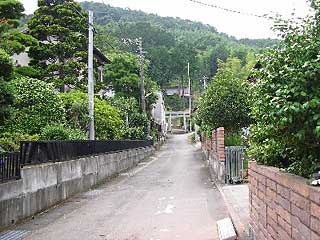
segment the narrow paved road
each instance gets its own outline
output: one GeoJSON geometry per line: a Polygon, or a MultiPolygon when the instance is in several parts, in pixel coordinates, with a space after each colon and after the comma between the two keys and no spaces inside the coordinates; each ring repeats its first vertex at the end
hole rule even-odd
{"type": "Polygon", "coordinates": [[[204,162],[201,158],[200,150],[188,143],[187,135],[173,135],[157,154],[147,161],[142,163],[136,168],[103,185],[96,189],[80,195],[20,226],[15,229],[24,229],[32,232],[26,239],[39,240],[80,240],[96,240],[172,240],[176,239],[187,240],[209,240],[217,239],[216,221],[227,216],[227,211],[219,192],[211,182],[204,162]]]}

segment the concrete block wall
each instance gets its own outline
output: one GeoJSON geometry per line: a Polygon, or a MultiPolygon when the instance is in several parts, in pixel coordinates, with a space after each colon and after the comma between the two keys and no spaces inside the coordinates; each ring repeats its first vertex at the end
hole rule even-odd
{"type": "Polygon", "coordinates": [[[123,171],[131,168],[144,159],[150,157],[155,151],[155,147],[147,147],[106,154],[101,154],[96,156],[92,156],[64,162],[49,163],[24,167],[21,171],[21,179],[19,180],[0,184],[0,229],[10,225],[18,221],[31,216],[44,210],[80,192],[85,191],[96,185],[105,181],[109,178],[123,171]]]}
{"type": "Polygon", "coordinates": [[[268,239],[273,240],[320,240],[320,189],[307,185],[307,179],[294,175],[282,172],[276,168],[259,165],[255,162],[249,162],[249,190],[250,212],[250,220],[251,234],[253,239],[262,240],[268,239]]]}

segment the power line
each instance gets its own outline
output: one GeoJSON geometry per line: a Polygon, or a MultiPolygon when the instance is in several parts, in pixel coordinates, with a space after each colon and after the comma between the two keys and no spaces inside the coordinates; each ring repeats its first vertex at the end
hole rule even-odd
{"type": "MultiPolygon", "coordinates": [[[[86,20],[87,18],[77,9],[73,6],[71,4],[72,9],[81,17],[86,20]]],[[[92,27],[95,34],[99,34],[100,36],[100,34],[94,26],[93,24],[89,23],[90,24],[88,25],[92,27]]],[[[112,44],[107,41],[105,41],[113,50],[118,51],[112,44]]],[[[104,1],[102,0],[102,1],[104,5],[104,1]]],[[[91,11],[94,13],[96,12],[91,11]]]]}
{"type": "Polygon", "coordinates": [[[227,8],[216,5],[203,2],[196,0],[188,0],[191,2],[199,4],[205,6],[209,7],[214,8],[228,12],[235,13],[235,14],[239,14],[247,16],[258,17],[256,18],[261,18],[269,20],[273,20],[276,18],[266,15],[268,14],[259,15],[259,14],[244,12],[237,10],[227,8]]]}
{"type": "MultiPolygon", "coordinates": [[[[223,7],[213,4],[206,3],[198,0],[188,0],[188,1],[205,6],[209,7],[214,8],[228,12],[229,12],[242,15],[254,17],[261,18],[269,20],[273,20],[276,18],[271,16],[270,16],[267,14],[257,14],[253,13],[245,12],[238,10],[223,7]]],[[[94,12],[100,14],[107,13],[109,12],[103,11],[94,11],[94,12]]],[[[103,2],[105,1],[101,0],[106,7],[107,5],[103,2]]],[[[276,14],[279,15],[281,14],[276,14]]]]}

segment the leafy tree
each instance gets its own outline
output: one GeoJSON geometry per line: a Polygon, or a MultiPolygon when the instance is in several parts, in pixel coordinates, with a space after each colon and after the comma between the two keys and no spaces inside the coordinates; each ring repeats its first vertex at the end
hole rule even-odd
{"type": "Polygon", "coordinates": [[[15,79],[9,83],[13,91],[14,101],[12,105],[12,116],[5,123],[4,127],[7,132],[17,132],[27,134],[40,134],[41,130],[48,125],[59,123],[63,123],[65,120],[65,112],[62,106],[62,103],[54,91],[52,86],[40,80],[23,77],[19,79],[15,79]]]}
{"type": "Polygon", "coordinates": [[[138,61],[137,57],[131,54],[127,53],[120,54],[116,54],[112,56],[111,55],[112,63],[105,66],[105,73],[104,77],[106,84],[110,86],[118,95],[126,97],[133,97],[138,100],[140,99],[140,90],[141,82],[139,76],[139,68],[138,61]]]}
{"type": "Polygon", "coordinates": [[[242,68],[239,58],[228,58],[226,62],[219,61],[219,67],[216,75],[208,86],[208,88],[206,92],[199,102],[199,106],[197,114],[197,123],[204,129],[211,130],[220,127],[225,127],[227,132],[237,133],[241,127],[249,126],[251,120],[249,115],[250,111],[248,94],[249,90],[249,82],[246,81],[241,74],[242,68]]]}
{"type": "Polygon", "coordinates": [[[0,3],[0,11],[1,15],[0,20],[0,83],[0,125],[3,125],[4,121],[9,117],[9,107],[12,102],[12,95],[7,83],[11,80],[13,71],[13,65],[10,59],[10,55],[14,53],[19,53],[25,50],[25,46],[36,45],[37,41],[30,36],[19,32],[15,29],[19,26],[19,18],[21,18],[23,14],[22,13],[24,10],[22,3],[16,0],[2,0],[0,3]]]}
{"type": "Polygon", "coordinates": [[[114,53],[117,51],[108,45],[110,43],[118,50],[129,52],[135,52],[136,48],[132,46],[128,47],[121,44],[121,38],[133,38],[142,37],[146,53],[146,57],[149,62],[148,71],[149,77],[156,82],[162,87],[170,85],[178,79],[181,85],[186,83],[186,67],[188,60],[191,65],[191,75],[193,82],[193,89],[197,91],[200,90],[200,80],[205,75],[211,79],[216,74],[218,65],[218,59],[225,61],[232,51],[234,56],[239,58],[244,66],[247,52],[252,50],[258,51],[260,47],[272,46],[275,41],[267,40],[258,40],[254,41],[238,40],[225,34],[218,33],[214,27],[196,22],[174,18],[166,18],[151,14],[147,14],[140,11],[134,11],[126,9],[116,8],[99,3],[87,2],[82,2],[81,5],[86,9],[90,9],[99,13],[96,14],[96,23],[101,26],[99,29],[100,36],[96,37],[97,46],[102,49],[114,53]]]}
{"type": "Polygon", "coordinates": [[[259,48],[264,49],[262,48],[272,47],[278,44],[279,40],[275,39],[250,39],[246,38],[244,39],[240,39],[239,42],[245,45],[259,48]]]}
{"type": "Polygon", "coordinates": [[[84,76],[87,68],[86,66],[87,54],[86,50],[87,28],[87,15],[81,8],[79,4],[72,0],[40,0],[38,5],[39,7],[29,21],[28,26],[30,30],[30,34],[34,37],[39,40],[39,45],[29,49],[29,54],[32,59],[30,64],[37,69],[41,70],[42,80],[54,83],[55,87],[59,88],[63,92],[65,85],[80,87],[86,82],[84,76]]]}
{"type": "Polygon", "coordinates": [[[146,139],[147,135],[147,130],[149,126],[149,121],[146,115],[142,113],[139,105],[136,99],[132,97],[128,98],[120,96],[116,96],[116,97],[108,99],[108,102],[114,107],[119,110],[121,118],[125,123],[126,121],[126,127],[124,130],[124,138],[129,139],[146,139]]]}
{"type": "Polygon", "coordinates": [[[9,107],[12,102],[12,98],[13,98],[10,90],[8,86],[8,82],[11,78],[12,70],[13,66],[9,56],[5,51],[0,48],[0,70],[1,68],[0,75],[0,125],[3,125],[4,121],[9,117],[9,107]]]}
{"type": "Polygon", "coordinates": [[[148,72],[151,78],[157,80],[157,83],[162,87],[170,85],[170,80],[171,82],[174,77],[175,79],[175,71],[173,63],[173,57],[171,53],[171,49],[168,48],[164,46],[160,46],[156,47],[150,48],[146,51],[148,51],[147,57],[149,58],[150,63],[148,72]]]}
{"type": "Polygon", "coordinates": [[[179,42],[176,46],[176,47],[172,49],[171,53],[172,57],[172,65],[175,70],[175,75],[181,77],[181,86],[187,85],[186,83],[187,67],[188,61],[192,67],[196,64],[194,64],[196,60],[196,51],[195,49],[190,42],[179,42]]]}
{"type": "MultiPolygon", "coordinates": [[[[106,74],[104,76],[105,82],[107,86],[115,91],[118,96],[127,97],[134,97],[139,103],[141,98],[141,91],[140,68],[138,64],[137,56],[129,53],[118,54],[111,55],[112,63],[105,66],[105,70],[106,74]]],[[[148,109],[156,101],[156,97],[153,93],[157,88],[157,84],[148,77],[147,72],[147,66],[145,66],[145,70],[146,74],[145,79],[145,93],[147,97],[146,101],[148,109]]]]}
{"type": "MultiPolygon", "coordinates": [[[[94,34],[94,45],[98,47],[101,51],[108,54],[108,56],[111,52],[113,54],[117,52],[117,49],[120,49],[123,45],[119,40],[119,39],[115,34],[115,33],[110,34],[110,31],[115,29],[116,27],[114,24],[110,23],[102,26],[100,25],[95,26],[96,32],[97,30],[98,34],[94,34]]],[[[96,18],[97,14],[95,14],[96,18]]]]}
{"type": "Polygon", "coordinates": [[[259,61],[260,69],[257,69],[255,77],[256,81],[253,90],[252,100],[253,108],[252,115],[255,123],[251,128],[252,137],[250,150],[251,156],[261,163],[284,168],[291,172],[304,176],[319,170],[320,164],[320,97],[320,84],[319,80],[320,76],[319,42],[320,30],[320,5],[319,1],[314,1],[315,15],[304,20],[304,24],[298,24],[291,21],[281,21],[277,22],[275,28],[283,38],[279,45],[272,49],[267,50],[260,56],[259,61]]]}
{"type": "MultiPolygon", "coordinates": [[[[122,130],[124,126],[123,120],[121,120],[119,111],[111,106],[105,101],[96,96],[94,99],[95,127],[96,138],[100,140],[107,140],[120,139],[122,136],[122,130]]],[[[67,125],[75,129],[79,129],[84,132],[88,132],[89,119],[87,112],[87,104],[88,94],[77,91],[72,91],[72,92],[60,94],[60,97],[63,102],[62,106],[66,109],[67,116],[66,114],[67,125]]]]}
{"type": "Polygon", "coordinates": [[[120,33],[121,34],[126,33],[126,37],[133,39],[141,37],[143,38],[143,43],[145,48],[149,50],[149,47],[160,46],[170,47],[175,45],[175,40],[173,34],[160,27],[156,25],[152,25],[151,23],[147,22],[126,22],[126,24],[122,24],[122,29],[120,33]]]}

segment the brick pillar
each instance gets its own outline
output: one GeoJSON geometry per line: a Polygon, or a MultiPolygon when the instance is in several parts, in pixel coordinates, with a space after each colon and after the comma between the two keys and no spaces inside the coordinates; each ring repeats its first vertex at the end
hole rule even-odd
{"type": "Polygon", "coordinates": [[[215,152],[217,152],[217,132],[218,131],[214,130],[212,132],[212,150],[215,152]]]}
{"type": "Polygon", "coordinates": [[[224,129],[225,128],[221,127],[216,130],[217,134],[216,132],[217,138],[217,150],[218,160],[221,161],[225,161],[225,150],[224,133],[224,129]]]}

